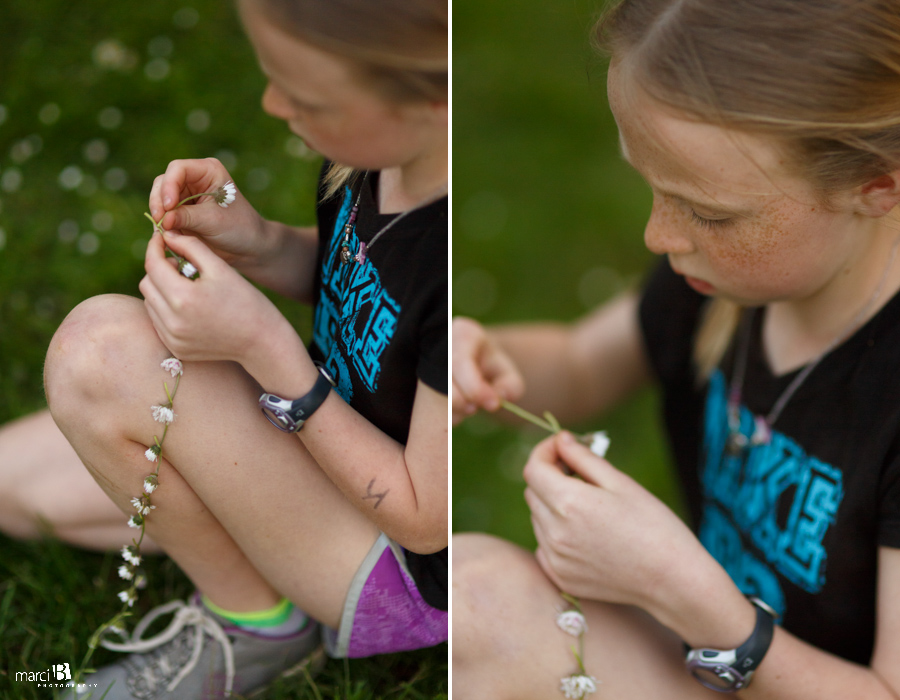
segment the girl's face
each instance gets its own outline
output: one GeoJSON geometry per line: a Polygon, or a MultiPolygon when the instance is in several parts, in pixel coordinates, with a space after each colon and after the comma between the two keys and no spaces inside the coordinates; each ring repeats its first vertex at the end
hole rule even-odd
{"type": "Polygon", "coordinates": [[[618,125],[623,156],[646,179],[653,191],[653,207],[645,232],[645,244],[654,253],[667,255],[673,269],[700,293],[726,297],[747,306],[809,298],[850,267],[865,248],[857,230],[863,218],[856,215],[849,196],[835,199],[826,210],[817,200],[811,183],[788,173],[781,152],[768,139],[674,116],[645,94],[627,84],[618,67],[611,68],[609,79],[610,104],[618,125]]]}
{"type": "Polygon", "coordinates": [[[398,104],[390,103],[373,90],[363,86],[347,61],[302,41],[284,31],[263,14],[257,0],[241,0],[240,7],[243,23],[254,46],[262,69],[269,81],[262,100],[264,111],[288,123],[290,130],[303,139],[309,147],[335,162],[358,169],[377,170],[406,165],[443,143],[446,149],[446,110],[444,106],[425,102],[398,104]]]}

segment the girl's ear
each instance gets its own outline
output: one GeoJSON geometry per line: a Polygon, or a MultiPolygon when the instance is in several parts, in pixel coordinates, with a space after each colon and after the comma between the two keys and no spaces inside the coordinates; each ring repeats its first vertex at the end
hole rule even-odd
{"type": "Polygon", "coordinates": [[[900,204],[900,169],[876,177],[863,185],[857,191],[856,198],[858,211],[865,215],[873,217],[882,217],[889,213],[900,204]]]}

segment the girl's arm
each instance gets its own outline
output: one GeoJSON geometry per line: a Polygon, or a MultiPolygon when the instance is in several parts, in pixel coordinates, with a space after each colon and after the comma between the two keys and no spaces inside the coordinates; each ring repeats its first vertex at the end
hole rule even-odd
{"type": "MultiPolygon", "coordinates": [[[[546,439],[536,447],[525,469],[526,494],[538,543],[537,560],[550,579],[563,591],[588,599],[633,605],[645,610],[694,648],[734,649],[748,638],[755,624],[756,612],[728,575],[681,520],[639,484],[573,440],[569,434],[546,439]],[[562,463],[573,469],[581,478],[574,478],[563,473],[562,463]]],[[[772,643],[749,687],[738,696],[758,700],[845,700],[850,697],[871,700],[898,700],[900,689],[900,550],[881,548],[879,562],[877,632],[874,656],[869,667],[853,664],[809,645],[777,626],[772,643]]],[[[711,696],[698,682],[696,698],[711,696]]]]}
{"type": "Polygon", "coordinates": [[[520,402],[523,407],[539,414],[548,410],[564,423],[586,418],[614,405],[648,380],[650,375],[638,320],[638,296],[629,293],[612,301],[573,324],[532,323],[483,328],[470,319],[458,319],[454,322],[453,345],[454,413],[456,418],[479,408],[496,411],[501,397],[520,402]],[[509,367],[521,374],[521,381],[511,380],[509,367]]]}

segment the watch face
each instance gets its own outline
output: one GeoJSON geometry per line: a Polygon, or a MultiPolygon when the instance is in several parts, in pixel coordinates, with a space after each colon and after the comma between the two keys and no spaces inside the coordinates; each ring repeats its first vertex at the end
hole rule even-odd
{"type": "Polygon", "coordinates": [[[694,665],[690,670],[697,680],[707,687],[715,690],[724,691],[736,689],[738,681],[743,680],[734,670],[724,666],[717,665],[712,668],[694,665]]]}
{"type": "Polygon", "coordinates": [[[268,405],[261,405],[262,411],[268,420],[276,427],[285,432],[293,432],[295,424],[282,410],[268,405]]]}

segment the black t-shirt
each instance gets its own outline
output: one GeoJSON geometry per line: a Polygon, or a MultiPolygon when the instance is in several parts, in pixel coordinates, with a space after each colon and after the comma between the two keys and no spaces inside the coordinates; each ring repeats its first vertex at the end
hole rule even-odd
{"type": "MultiPolygon", "coordinates": [[[[378,213],[377,196],[378,173],[372,173],[318,206],[319,254],[315,294],[314,329],[310,352],[313,359],[323,361],[337,382],[336,391],[361,415],[401,444],[407,441],[415,394],[418,380],[446,396],[448,389],[448,229],[446,196],[408,214],[391,226],[368,250],[364,263],[340,263],[340,251],[348,218],[361,188],[357,221],[348,245],[355,255],[362,240],[367,243],[398,215],[378,213]]],[[[434,607],[447,610],[447,551],[421,556],[407,551],[408,566],[425,600],[434,607]]]]}
{"type": "MultiPolygon", "coordinates": [[[[821,361],[790,399],[776,421],[771,442],[732,456],[724,449],[728,431],[726,402],[733,371],[734,344],[708,382],[699,385],[691,357],[694,336],[705,301],[662,261],[650,278],[641,303],[640,320],[647,352],[662,387],[665,424],[698,537],[744,593],[759,596],[778,611],[785,629],[815,646],[857,663],[868,664],[874,644],[877,547],[900,547],[900,295],[894,297],[871,320],[821,361]]],[[[750,435],[754,415],[766,415],[800,370],[775,377],[764,358],[760,333],[764,309],[756,310],[749,343],[741,409],[741,431],[750,435]]]]}

